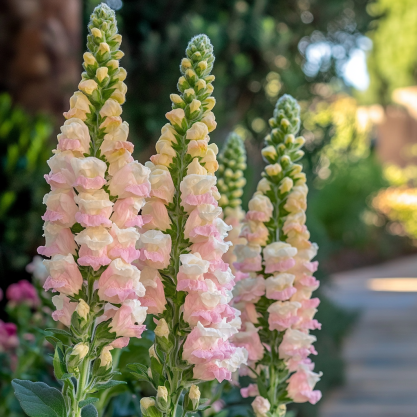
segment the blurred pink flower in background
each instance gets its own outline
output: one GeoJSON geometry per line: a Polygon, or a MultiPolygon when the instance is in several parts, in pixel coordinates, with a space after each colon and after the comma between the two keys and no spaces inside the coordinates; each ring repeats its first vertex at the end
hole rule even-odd
{"type": "Polygon", "coordinates": [[[38,306],[40,302],[38,295],[35,288],[29,281],[25,280],[20,280],[20,281],[9,286],[6,292],[6,296],[9,301],[15,304],[19,304],[24,303],[32,307],[38,306]]]}
{"type": "Polygon", "coordinates": [[[6,323],[0,320],[0,351],[7,351],[15,348],[19,345],[19,340],[17,336],[17,326],[13,323],[6,323]]]}

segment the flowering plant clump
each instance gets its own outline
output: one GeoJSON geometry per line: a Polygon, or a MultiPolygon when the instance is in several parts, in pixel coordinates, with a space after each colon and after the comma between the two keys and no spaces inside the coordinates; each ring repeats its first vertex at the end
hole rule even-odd
{"type": "Polygon", "coordinates": [[[239,280],[240,272],[235,270],[233,265],[236,260],[234,252],[234,247],[239,244],[246,244],[246,239],[240,235],[242,224],[245,214],[241,207],[242,203],[241,197],[243,194],[243,189],[246,184],[246,180],[244,177],[244,171],[246,168],[246,150],[242,139],[237,133],[231,133],[226,140],[223,148],[218,157],[219,164],[219,168],[216,174],[218,180],[217,185],[221,196],[219,203],[223,210],[225,223],[232,227],[225,241],[231,242],[233,246],[223,255],[223,259],[230,267],[235,276],[235,280],[239,280]]]}
{"type": "Polygon", "coordinates": [[[309,233],[305,225],[306,198],[307,194],[306,178],[301,165],[295,163],[303,156],[304,137],[295,137],[300,125],[300,111],[298,103],[290,96],[285,95],[278,100],[273,118],[269,121],[272,131],[265,139],[266,145],[261,154],[268,163],[256,192],[250,201],[241,235],[247,239],[247,245],[239,245],[235,251],[237,258],[235,266],[246,278],[240,280],[235,287],[234,296],[235,305],[242,310],[243,330],[234,336],[234,344],[248,348],[249,366],[245,372],[257,381],[240,391],[244,397],[257,396],[252,405],[256,416],[285,416],[286,404],[292,401],[317,403],[322,394],[312,389],[321,376],[313,372],[314,365],[308,357],[311,353],[316,354],[313,344],[316,338],[308,334],[310,330],[320,328],[320,324],[313,318],[319,303],[319,298],[311,298],[312,293],[320,284],[311,274],[317,269],[317,262],[311,262],[317,252],[317,246],[309,241],[309,233]]]}
{"type": "Polygon", "coordinates": [[[216,100],[212,97],[214,76],[210,74],[214,63],[213,48],[207,35],[198,35],[190,41],[180,67],[182,74],[178,82],[179,94],[170,95],[173,109],[165,115],[170,122],[162,128],[161,135],[156,145],[157,152],[146,165],[150,170],[151,193],[142,211],[145,224],[137,247],[141,250],[140,259],[137,263],[146,279],[147,292],[142,302],[155,317],[157,324],[155,331],[155,343],[150,350],[151,368],[137,363],[129,367],[138,379],[150,382],[157,392],[155,397],[141,398],[142,415],[149,416],[175,416],[179,405],[184,413],[205,409],[200,403],[200,392],[197,384],[203,381],[230,380],[232,375],[246,359],[246,350],[232,345],[228,339],[240,329],[239,311],[230,306],[234,277],[231,270],[221,258],[231,245],[223,240],[231,228],[221,218],[222,210],[218,203],[220,196],[216,186],[217,146],[209,143],[209,133],[215,129],[216,123],[212,110],[216,100]]]}
{"type": "MultiPolygon", "coordinates": [[[[43,200],[47,208],[43,217],[45,244],[38,249],[39,254],[51,259],[44,260],[48,275],[43,288],[57,294],[51,298],[56,309],[52,314],[53,319],[62,323],[67,329],[47,329],[47,339],[55,348],[53,364],[56,378],[62,383],[62,392],[41,382],[14,380],[13,387],[23,409],[29,416],[61,416],[82,417],[98,415],[93,403],[99,399],[90,395],[124,382],[112,380],[112,349],[127,346],[130,337],[141,337],[148,308],[142,306],[138,298],[146,295],[140,272],[132,263],[141,256],[135,245],[139,235],[135,227],[144,225],[138,213],[150,191],[150,170],[132,159],[133,144],[127,141],[128,125],[121,118],[121,105],[125,100],[126,86],[123,82],[127,72],[118,65],[124,53],[120,51],[121,37],[117,32],[115,13],[107,6],[102,4],[94,10],[88,27],[89,31],[87,44],[89,51],[84,54],[84,70],[78,91],[71,97],[69,111],[64,114],[66,120],[59,135],[57,148],[48,162],[51,172],[44,177],[52,189],[43,200]]],[[[21,283],[17,293],[27,292],[21,283]]]]}

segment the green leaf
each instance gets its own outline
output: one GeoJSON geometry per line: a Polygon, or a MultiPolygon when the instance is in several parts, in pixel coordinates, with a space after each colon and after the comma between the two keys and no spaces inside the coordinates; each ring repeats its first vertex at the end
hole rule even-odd
{"type": "Polygon", "coordinates": [[[54,353],[53,361],[54,373],[57,379],[62,379],[62,376],[67,372],[64,355],[62,351],[58,345],[55,350],[55,355],[54,353]]]}
{"type": "Polygon", "coordinates": [[[94,405],[90,404],[81,409],[81,417],[98,417],[98,413],[97,410],[94,405]]]}
{"type": "Polygon", "coordinates": [[[103,390],[111,388],[118,385],[125,384],[127,383],[125,381],[111,380],[103,384],[99,384],[95,385],[92,391],[92,392],[96,392],[100,390],[103,390]]]}
{"type": "Polygon", "coordinates": [[[66,417],[67,413],[66,408],[65,401],[59,389],[53,388],[42,382],[34,382],[15,379],[12,383],[16,396],[19,401],[22,408],[29,417],[66,417]]]}
{"type": "Polygon", "coordinates": [[[135,364],[131,364],[127,365],[127,369],[133,373],[137,373],[145,375],[147,375],[147,370],[148,368],[144,365],[137,363],[133,363],[135,364]]]}
{"type": "Polygon", "coordinates": [[[88,398],[79,402],[79,407],[82,408],[90,404],[94,404],[94,403],[99,401],[99,398],[95,397],[91,397],[89,398],[88,398]]]}
{"type": "Polygon", "coordinates": [[[70,333],[66,331],[61,329],[48,328],[44,330],[47,332],[50,332],[55,334],[64,335],[70,337],[71,337],[71,335],[70,333]]]}

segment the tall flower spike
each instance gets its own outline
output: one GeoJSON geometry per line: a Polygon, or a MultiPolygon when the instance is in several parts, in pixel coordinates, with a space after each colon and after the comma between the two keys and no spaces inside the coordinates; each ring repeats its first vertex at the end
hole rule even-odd
{"type": "Polygon", "coordinates": [[[161,135],[156,145],[157,152],[146,165],[150,168],[151,195],[143,209],[146,232],[141,235],[138,247],[141,251],[139,268],[150,277],[149,288],[153,287],[152,294],[148,293],[143,301],[156,316],[155,345],[151,354],[151,367],[148,373],[139,363],[130,367],[135,376],[148,380],[157,390],[159,386],[167,386],[167,392],[154,398],[143,400],[143,415],[162,414],[174,417],[182,392],[186,392],[182,406],[185,411],[197,411],[196,388],[191,392],[187,392],[192,383],[197,384],[202,381],[231,379],[231,375],[241,364],[247,362],[245,349],[233,347],[227,339],[240,328],[239,311],[229,306],[234,277],[229,267],[221,258],[230,246],[224,240],[230,228],[221,219],[222,211],[218,204],[220,196],[216,187],[216,178],[214,174],[218,167],[216,157],[218,150],[216,144],[209,144],[209,133],[217,126],[212,111],[216,100],[212,97],[214,76],[210,75],[214,60],[212,44],[206,35],[198,35],[190,41],[180,67],[182,75],[177,83],[180,94],[171,94],[172,110],[166,114],[169,123],[162,128],[161,135]]]}
{"type": "Polygon", "coordinates": [[[246,184],[246,180],[244,177],[244,172],[246,169],[246,150],[241,136],[236,133],[232,132],[227,138],[222,150],[218,156],[219,168],[216,174],[218,181],[217,185],[221,196],[219,203],[223,210],[241,207],[242,203],[241,197],[243,194],[243,188],[246,184]]]}
{"type": "Polygon", "coordinates": [[[237,281],[246,276],[235,270],[233,265],[236,260],[234,249],[237,245],[246,243],[246,239],[240,236],[242,224],[245,214],[241,207],[242,203],[241,197],[243,194],[243,189],[246,184],[246,180],[244,177],[244,172],[246,168],[246,151],[243,140],[237,133],[232,132],[227,138],[222,150],[218,156],[219,168],[216,174],[218,180],[217,184],[221,197],[218,204],[223,208],[224,216],[224,220],[227,225],[232,226],[232,229],[225,240],[231,242],[233,246],[223,255],[223,260],[228,263],[237,281]]]}
{"type": "Polygon", "coordinates": [[[317,354],[312,344],[317,339],[309,334],[309,330],[320,328],[320,324],[313,318],[320,300],[310,296],[320,283],[311,275],[317,268],[317,262],[310,262],[317,252],[317,246],[309,241],[309,233],[305,225],[306,218],[305,214],[307,193],[306,178],[301,165],[294,163],[303,157],[302,147],[305,141],[303,137],[295,137],[300,127],[299,105],[291,96],[285,95],[278,100],[273,116],[270,120],[271,132],[266,138],[262,155],[268,164],[256,192],[250,202],[242,233],[249,243],[236,247],[237,261],[235,265],[242,273],[248,273],[249,277],[238,282],[235,288],[234,300],[241,310],[244,329],[234,337],[235,345],[248,347],[251,370],[247,373],[255,379],[258,384],[242,390],[242,395],[252,395],[257,396],[252,405],[256,415],[260,415],[263,409],[278,417],[286,414],[286,404],[292,401],[317,403],[322,394],[312,389],[321,376],[313,372],[314,365],[308,357],[311,353],[317,354]]]}
{"type": "MultiPolygon", "coordinates": [[[[81,416],[83,405],[89,408],[88,414],[95,415],[91,402],[87,397],[110,383],[113,376],[111,349],[127,346],[130,337],[141,337],[148,308],[142,306],[138,298],[145,296],[145,288],[141,281],[140,271],[131,264],[141,253],[134,247],[140,235],[134,226],[142,226],[143,222],[138,213],[150,191],[149,169],[132,159],[133,144],[127,140],[129,126],[121,118],[121,105],[125,100],[126,86],[123,82],[127,72],[119,66],[121,37],[117,32],[115,13],[104,3],[94,9],[89,25],[88,50],[84,55],[84,70],[78,91],[71,97],[69,111],[64,114],[66,120],[58,137],[58,146],[48,163],[52,171],[44,177],[53,190],[43,198],[47,208],[44,218],[45,246],[38,247],[38,252],[49,259],[44,261],[49,274],[43,288],[58,293],[51,299],[57,310],[52,313],[53,319],[68,327],[67,331],[57,330],[49,340],[55,344],[54,368],[56,377],[61,381],[63,398],[57,399],[67,411],[61,415],[81,416]]],[[[21,392],[20,383],[15,381],[16,396],[20,399],[27,394],[21,392]]],[[[26,400],[21,405],[29,415],[33,415],[24,407],[31,407],[26,400]]],[[[27,381],[23,384],[34,384],[27,381]]]]}

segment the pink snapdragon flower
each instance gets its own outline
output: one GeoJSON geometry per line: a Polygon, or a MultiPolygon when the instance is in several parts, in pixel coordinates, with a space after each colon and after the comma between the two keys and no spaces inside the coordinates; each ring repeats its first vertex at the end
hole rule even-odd
{"type": "Polygon", "coordinates": [[[320,379],[321,373],[319,374],[315,373],[311,371],[307,365],[301,365],[298,371],[291,375],[288,381],[288,387],[287,389],[289,397],[296,403],[302,403],[307,401],[312,404],[316,404],[322,397],[321,392],[317,390],[313,390],[315,385],[320,379]]]}
{"type": "Polygon", "coordinates": [[[142,306],[148,307],[148,314],[152,314],[156,315],[161,314],[165,310],[166,300],[163,286],[159,272],[155,269],[148,267],[144,267],[141,271],[141,281],[145,288],[146,292],[144,296],[139,298],[142,306]]]}
{"type": "Polygon", "coordinates": [[[48,271],[49,275],[43,286],[46,291],[50,289],[54,291],[58,291],[62,294],[73,296],[79,292],[83,283],[83,279],[77,265],[74,260],[74,257],[70,254],[65,256],[59,254],[52,256],[51,260],[45,260],[44,263],[48,271]]]}
{"type": "Polygon", "coordinates": [[[115,173],[109,183],[109,188],[111,195],[121,198],[134,197],[145,197],[149,195],[151,186],[149,179],[150,169],[135,161],[134,161],[127,164],[115,173]]]}
{"type": "Polygon", "coordinates": [[[104,316],[106,320],[112,318],[110,325],[110,332],[116,333],[117,337],[133,337],[140,338],[146,327],[142,324],[146,318],[147,308],[142,306],[139,300],[131,299],[124,302],[120,308],[115,307],[110,304],[106,304],[104,316]]]}
{"type": "Polygon", "coordinates": [[[59,190],[55,190],[45,195],[43,202],[47,207],[47,210],[42,218],[43,220],[52,222],[60,225],[64,227],[71,227],[76,223],[77,206],[75,203],[75,194],[73,190],[67,190],[63,191],[59,190]]]}
{"type": "Polygon", "coordinates": [[[140,257],[140,261],[146,266],[158,269],[163,269],[167,267],[170,259],[171,245],[171,237],[168,235],[156,230],[150,230],[141,234],[141,236],[138,242],[137,248],[141,250],[140,257]]]}
{"type": "Polygon", "coordinates": [[[262,359],[264,352],[264,347],[261,342],[258,333],[260,328],[256,328],[251,322],[244,322],[244,329],[242,329],[237,333],[233,336],[232,341],[235,346],[243,347],[247,350],[248,354],[248,359],[253,363],[255,363],[261,359],[262,359]]]}
{"type": "Polygon", "coordinates": [[[98,282],[98,294],[101,299],[109,302],[118,304],[130,299],[136,299],[145,295],[145,288],[140,281],[140,271],[134,266],[124,261],[120,258],[114,259],[101,276],[98,282]]]}
{"type": "Polygon", "coordinates": [[[78,304],[75,302],[71,302],[67,296],[60,294],[52,297],[52,301],[56,309],[52,314],[52,318],[56,321],[59,321],[66,326],[70,328],[72,315],[73,314],[78,304]]]}
{"type": "Polygon", "coordinates": [[[62,226],[53,222],[46,222],[43,227],[45,240],[45,246],[40,246],[37,250],[39,254],[48,257],[59,254],[70,254],[75,255],[77,246],[74,240],[73,235],[70,229],[62,226]]]}

